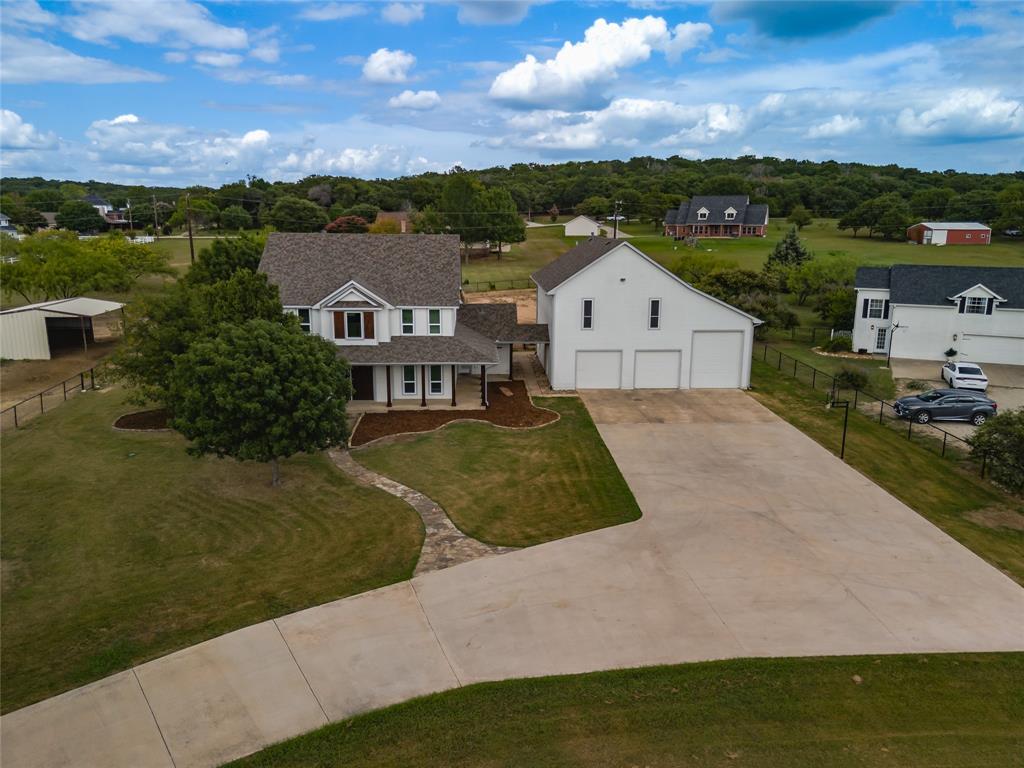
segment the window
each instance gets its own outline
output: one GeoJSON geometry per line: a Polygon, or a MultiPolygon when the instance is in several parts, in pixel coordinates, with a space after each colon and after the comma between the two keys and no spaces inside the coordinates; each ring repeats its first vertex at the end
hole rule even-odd
{"type": "Polygon", "coordinates": [[[661,299],[651,299],[649,303],[649,320],[648,329],[660,329],[660,317],[661,299]]]}
{"type": "Polygon", "coordinates": [[[403,370],[402,391],[404,395],[415,395],[417,392],[416,377],[416,367],[412,365],[404,365],[403,370]]]}
{"type": "Polygon", "coordinates": [[[297,309],[296,311],[299,321],[301,329],[306,333],[310,333],[311,327],[311,318],[310,316],[311,310],[307,308],[308,309],[297,309]]]}
{"type": "Polygon", "coordinates": [[[972,239],[972,234],[970,233],[966,233],[965,235],[965,239],[972,239]]]}
{"type": "Polygon", "coordinates": [[[430,309],[428,312],[428,330],[429,334],[436,335],[441,334],[441,309],[430,309]]]}
{"type": "Polygon", "coordinates": [[[403,335],[410,335],[414,334],[414,314],[412,309],[401,309],[401,331],[403,335]]]}
{"type": "Polygon", "coordinates": [[[734,220],[736,216],[736,210],[730,208],[725,211],[725,220],[734,220]]]}
{"type": "Polygon", "coordinates": [[[583,299],[582,306],[582,328],[585,330],[589,330],[593,329],[593,325],[594,317],[593,318],[594,303],[594,299],[583,299]]]}
{"type": "Polygon", "coordinates": [[[868,318],[883,318],[884,300],[880,299],[869,299],[868,310],[868,318]]]}
{"type": "Polygon", "coordinates": [[[438,365],[431,365],[429,368],[429,393],[432,395],[439,395],[443,394],[442,366],[438,365]]]}
{"type": "Polygon", "coordinates": [[[346,332],[345,337],[349,339],[361,339],[364,337],[363,330],[363,314],[360,312],[346,312],[346,323],[345,328],[346,332]]]}
{"type": "Polygon", "coordinates": [[[699,221],[707,220],[709,213],[707,209],[702,209],[698,210],[697,217],[699,221]]]}
{"type": "Polygon", "coordinates": [[[887,327],[882,327],[877,329],[876,334],[876,350],[884,350],[886,346],[887,327]]]}
{"type": "Polygon", "coordinates": [[[984,297],[967,297],[965,312],[968,314],[985,314],[987,307],[987,299],[984,297]]]}

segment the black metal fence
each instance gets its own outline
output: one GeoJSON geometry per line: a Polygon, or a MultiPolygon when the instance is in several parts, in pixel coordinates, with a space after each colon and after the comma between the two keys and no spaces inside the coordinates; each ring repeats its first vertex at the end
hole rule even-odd
{"type": "MultiPolygon", "coordinates": [[[[754,357],[816,390],[820,389],[829,394],[828,402],[836,402],[843,393],[853,408],[874,419],[877,407],[877,419],[879,426],[904,421],[896,412],[893,403],[875,394],[861,388],[846,386],[835,376],[812,366],[763,342],[755,342],[754,357]]],[[[950,449],[969,451],[970,447],[966,440],[932,423],[919,424],[907,418],[905,434],[908,440],[912,440],[915,434],[927,436],[920,444],[938,452],[942,457],[946,457],[950,449]]],[[[980,465],[980,475],[985,478],[988,461],[984,455],[980,465]]]]}
{"type": "Polygon", "coordinates": [[[514,279],[474,282],[463,282],[462,289],[466,292],[483,292],[501,290],[530,289],[534,288],[534,283],[528,278],[523,278],[519,279],[514,279]]]}
{"type": "Polygon", "coordinates": [[[808,341],[812,343],[824,342],[830,338],[832,333],[832,329],[828,327],[812,327],[799,326],[789,329],[781,329],[769,328],[766,332],[767,338],[774,340],[808,341]]]}
{"type": "Polygon", "coordinates": [[[87,390],[96,389],[101,385],[105,367],[101,365],[80,372],[0,411],[0,430],[5,431],[23,426],[26,422],[87,390]]]}

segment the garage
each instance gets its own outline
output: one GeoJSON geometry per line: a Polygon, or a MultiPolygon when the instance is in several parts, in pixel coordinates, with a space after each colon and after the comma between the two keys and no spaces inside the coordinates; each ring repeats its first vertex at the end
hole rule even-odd
{"type": "Polygon", "coordinates": [[[622,355],[622,350],[608,351],[576,351],[576,389],[621,389],[622,355]]]}
{"type": "Polygon", "coordinates": [[[690,384],[691,388],[741,388],[743,360],[744,335],[742,331],[694,331],[691,361],[690,384]]]}
{"type": "Polygon", "coordinates": [[[679,389],[682,354],[680,350],[644,350],[635,352],[634,387],[638,389],[679,389]]]}
{"type": "Polygon", "coordinates": [[[961,359],[965,361],[984,363],[1024,364],[1024,337],[997,335],[975,334],[964,334],[962,342],[961,359]]]}

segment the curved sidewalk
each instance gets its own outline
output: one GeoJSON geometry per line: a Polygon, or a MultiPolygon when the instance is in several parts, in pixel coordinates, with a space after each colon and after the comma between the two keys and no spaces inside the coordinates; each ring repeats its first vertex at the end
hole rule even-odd
{"type": "Polygon", "coordinates": [[[245,628],[2,717],[4,768],[32,766],[213,766],[343,717],[417,696],[479,681],[731,657],[1024,650],[1024,590],[828,452],[741,392],[583,393],[597,425],[644,512],[642,520],[415,576],[412,580],[245,628]]]}

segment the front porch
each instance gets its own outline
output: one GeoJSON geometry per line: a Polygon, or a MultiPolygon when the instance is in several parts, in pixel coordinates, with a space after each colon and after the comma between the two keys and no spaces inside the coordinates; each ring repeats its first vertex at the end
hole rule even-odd
{"type": "MultiPolygon", "coordinates": [[[[446,387],[447,393],[443,396],[434,396],[396,397],[393,391],[389,405],[387,400],[351,399],[347,406],[348,412],[353,414],[368,413],[386,413],[392,411],[420,411],[424,410],[459,411],[483,411],[488,408],[482,401],[481,377],[479,373],[460,373],[455,365],[454,375],[455,379],[454,399],[450,393],[450,387],[446,378],[446,387]]],[[[506,375],[486,375],[488,384],[507,379],[506,375]]],[[[416,366],[418,372],[421,366],[416,366]]]]}

